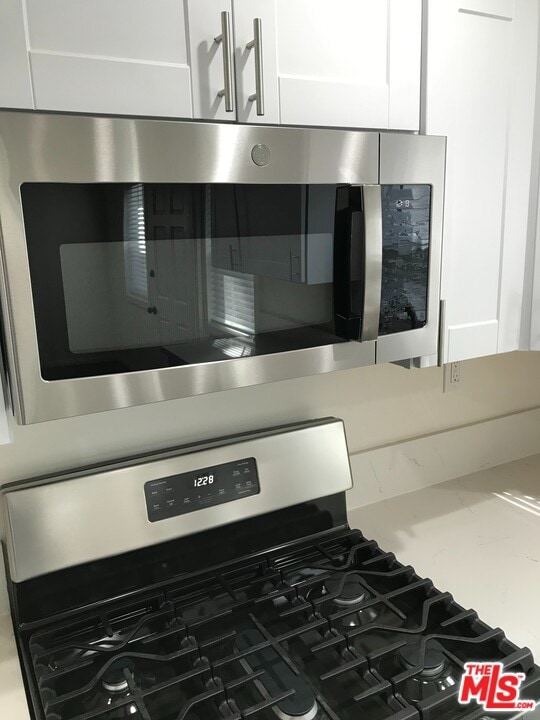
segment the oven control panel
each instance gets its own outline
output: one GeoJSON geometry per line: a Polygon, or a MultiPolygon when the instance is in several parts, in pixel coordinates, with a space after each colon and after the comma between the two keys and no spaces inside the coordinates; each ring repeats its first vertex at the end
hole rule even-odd
{"type": "Polygon", "coordinates": [[[215,466],[176,475],[147,482],[144,487],[149,522],[155,522],[246,497],[260,493],[260,487],[255,457],[251,457],[215,466]]]}

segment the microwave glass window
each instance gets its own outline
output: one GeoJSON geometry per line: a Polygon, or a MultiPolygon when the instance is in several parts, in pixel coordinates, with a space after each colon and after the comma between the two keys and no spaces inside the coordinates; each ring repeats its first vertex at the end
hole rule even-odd
{"type": "Polygon", "coordinates": [[[22,185],[21,192],[42,375],[47,380],[117,373],[215,361],[313,347],[345,341],[335,333],[333,300],[336,185],[105,184],[29,183],[22,185]]]}
{"type": "Polygon", "coordinates": [[[382,199],[382,223],[383,231],[381,308],[379,326],[379,336],[423,327],[426,323],[429,270],[431,185],[383,185],[381,189],[382,199]]]}

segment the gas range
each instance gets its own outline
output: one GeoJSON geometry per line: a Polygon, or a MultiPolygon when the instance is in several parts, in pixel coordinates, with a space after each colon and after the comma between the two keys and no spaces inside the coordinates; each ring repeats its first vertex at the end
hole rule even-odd
{"type": "MultiPolygon", "coordinates": [[[[515,647],[500,629],[492,629],[424,578],[346,524],[345,490],[352,485],[342,422],[326,419],[221,440],[8,488],[4,496],[9,533],[5,550],[14,623],[31,708],[36,720],[116,720],[123,717],[150,720],[387,720],[489,720],[481,705],[459,705],[457,695],[465,661],[502,661],[506,670],[525,673],[521,698],[540,699],[540,675],[529,650],[515,647]]],[[[497,718],[520,717],[515,713],[496,713],[497,718]]]]}

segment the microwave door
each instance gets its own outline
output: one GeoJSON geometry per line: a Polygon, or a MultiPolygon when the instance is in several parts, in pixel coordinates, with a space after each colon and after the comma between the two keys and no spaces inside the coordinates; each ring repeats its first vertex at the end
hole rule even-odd
{"type": "Polygon", "coordinates": [[[382,275],[380,315],[376,354],[378,363],[412,361],[417,367],[437,364],[439,341],[439,309],[445,155],[445,139],[440,137],[381,134],[380,176],[382,209],[382,275]]]}
{"type": "Polygon", "coordinates": [[[336,332],[341,336],[353,341],[364,342],[376,340],[378,335],[381,301],[382,263],[382,228],[381,189],[380,185],[338,187],[336,206],[336,238],[334,258],[334,299],[336,332]]]}

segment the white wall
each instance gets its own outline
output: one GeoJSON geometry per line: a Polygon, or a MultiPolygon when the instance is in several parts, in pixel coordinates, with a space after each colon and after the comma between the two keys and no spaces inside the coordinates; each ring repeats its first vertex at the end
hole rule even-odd
{"type": "MultiPolygon", "coordinates": [[[[438,368],[411,371],[390,365],[378,366],[248,388],[73,419],[20,427],[10,422],[14,443],[0,447],[0,484],[58,470],[246,429],[329,415],[344,418],[351,453],[535,408],[540,407],[540,352],[498,355],[462,363],[462,380],[459,390],[442,394],[442,370],[438,368]]],[[[353,493],[356,506],[374,500],[373,479],[361,472],[367,493],[362,493],[357,476],[353,493]]],[[[442,435],[438,440],[440,453],[446,454],[446,472],[452,474],[455,433],[449,433],[448,443],[442,435]]],[[[523,427],[534,422],[535,413],[520,416],[523,421],[511,426],[527,429],[529,452],[536,428],[523,427]]],[[[0,615],[8,610],[2,564],[0,561],[0,615]]],[[[401,488],[386,487],[385,491],[388,496],[405,490],[401,488]]],[[[388,471],[387,485],[393,484],[396,475],[388,471]]],[[[454,469],[461,467],[460,457],[456,455],[454,469]]],[[[355,460],[359,468],[363,467],[361,456],[355,460]]],[[[540,428],[538,424],[538,448],[540,452],[540,428]]]]}
{"type": "Polygon", "coordinates": [[[21,427],[11,424],[14,443],[0,447],[0,484],[58,470],[233,432],[330,414],[343,418],[346,424],[350,450],[354,452],[438,431],[540,406],[540,353],[513,353],[463,362],[461,387],[457,391],[442,394],[442,369],[407,370],[391,365],[377,366],[241,389],[88,416],[21,427]]]}

